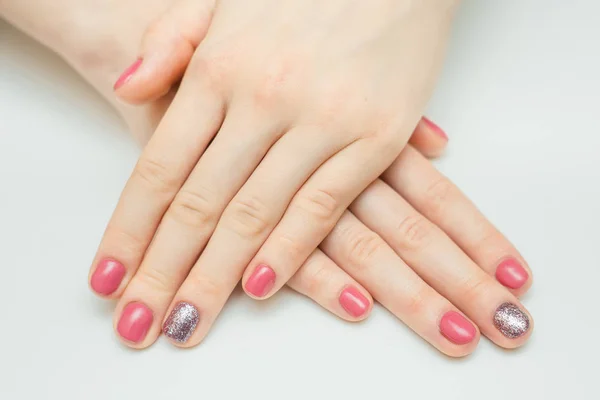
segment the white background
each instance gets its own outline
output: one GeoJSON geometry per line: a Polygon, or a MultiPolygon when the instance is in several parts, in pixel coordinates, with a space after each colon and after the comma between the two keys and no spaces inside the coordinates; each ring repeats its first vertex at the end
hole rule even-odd
{"type": "Polygon", "coordinates": [[[537,323],[531,342],[518,351],[503,351],[483,338],[475,354],[459,361],[443,357],[379,306],[367,322],[356,325],[344,323],[290,290],[260,305],[237,292],[202,345],[184,352],[161,340],[147,351],[132,351],[119,344],[111,328],[112,305],[93,298],[86,285],[89,264],[114,205],[139,151],[114,113],[60,60],[0,21],[0,399],[213,399],[241,397],[249,399],[293,398],[312,399],[543,399],[550,398],[598,399],[599,322],[600,172],[598,157],[600,150],[600,26],[598,1],[469,1],[464,3],[456,25],[446,69],[428,112],[451,136],[449,152],[438,164],[520,248],[535,272],[535,285],[524,301],[537,323]]]}

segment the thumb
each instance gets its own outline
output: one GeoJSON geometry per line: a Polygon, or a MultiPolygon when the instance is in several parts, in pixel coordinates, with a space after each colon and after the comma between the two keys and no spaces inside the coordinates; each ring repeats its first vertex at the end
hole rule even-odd
{"type": "Polygon", "coordinates": [[[114,85],[114,91],[119,98],[130,103],[143,103],[159,98],[168,92],[173,85],[181,79],[190,60],[196,48],[204,38],[210,25],[216,0],[177,0],[174,5],[148,28],[144,34],[139,58],[123,72],[114,85]]]}
{"type": "Polygon", "coordinates": [[[448,144],[448,137],[442,129],[426,117],[422,117],[414,131],[412,136],[409,141],[416,149],[428,158],[436,158],[442,155],[448,144]]]}

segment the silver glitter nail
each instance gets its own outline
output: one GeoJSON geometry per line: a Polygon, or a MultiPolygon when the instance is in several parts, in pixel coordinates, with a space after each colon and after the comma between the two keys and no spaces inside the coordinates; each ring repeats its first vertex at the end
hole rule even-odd
{"type": "Polygon", "coordinates": [[[169,316],[163,326],[163,332],[166,336],[175,341],[181,343],[185,343],[193,333],[199,321],[199,313],[195,306],[186,302],[179,302],[174,308],[169,316]]]}
{"type": "Polygon", "coordinates": [[[529,316],[513,303],[507,302],[500,305],[496,310],[494,316],[494,325],[502,334],[508,338],[512,339],[520,337],[528,331],[530,326],[529,316]]]}

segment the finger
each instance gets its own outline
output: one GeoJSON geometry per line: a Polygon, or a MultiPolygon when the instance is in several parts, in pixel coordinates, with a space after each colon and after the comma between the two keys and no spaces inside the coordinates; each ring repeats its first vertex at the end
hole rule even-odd
{"type": "Polygon", "coordinates": [[[448,137],[442,129],[426,117],[422,117],[414,131],[409,141],[411,145],[425,156],[429,158],[435,158],[441,156],[447,147],[448,141],[448,137]]]}
{"type": "Polygon", "coordinates": [[[476,327],[453,305],[428,285],[412,270],[404,262],[379,236],[364,225],[350,212],[346,211],[336,226],[320,246],[331,259],[372,293],[378,301],[423,338],[445,354],[456,357],[464,356],[471,353],[476,347],[479,337],[476,327]]]}
{"type": "MultiPolygon", "coordinates": [[[[365,319],[369,314],[372,307],[373,301],[369,293],[360,285],[338,267],[326,256],[320,250],[316,250],[289,283],[294,290],[311,298],[328,310],[343,319],[354,322],[365,319]]],[[[190,339],[198,329],[205,332],[210,327],[207,323],[207,318],[212,318],[212,312],[207,314],[206,310],[186,301],[178,301],[173,306],[163,325],[163,333],[176,345],[187,347],[190,339]]]]}
{"type": "Polygon", "coordinates": [[[406,149],[383,175],[383,179],[428,219],[447,233],[450,238],[462,248],[469,257],[489,274],[496,277],[498,281],[518,295],[525,293],[532,284],[532,273],[524,259],[510,242],[482,214],[466,196],[450,181],[435,169],[433,165],[412,149],[406,149]]]}
{"type": "Polygon", "coordinates": [[[115,94],[123,100],[132,103],[143,103],[159,98],[168,92],[173,85],[180,80],[191,59],[196,48],[204,37],[210,26],[215,0],[179,0],[173,5],[144,32],[139,58],[123,72],[114,85],[115,94]]]}
{"type": "Polygon", "coordinates": [[[294,197],[283,217],[268,237],[244,273],[243,284],[244,290],[251,296],[258,299],[268,298],[281,288],[325,237],[352,200],[386,167],[387,154],[381,151],[377,142],[373,139],[363,139],[353,143],[325,162],[310,178],[294,197]],[[379,154],[374,158],[371,154],[379,154]]]}
{"type": "Polygon", "coordinates": [[[136,271],[164,213],[193,167],[221,124],[223,116],[223,105],[221,99],[212,93],[206,86],[191,84],[182,89],[158,127],[156,132],[142,154],[120,197],[118,204],[108,225],[92,265],[90,276],[90,286],[100,296],[119,297],[126,284],[136,271]]]}
{"type": "Polygon", "coordinates": [[[502,347],[513,348],[523,345],[531,334],[533,322],[530,316],[514,295],[482,270],[440,229],[421,215],[384,182],[377,180],[351,205],[350,210],[367,226],[382,237],[411,268],[439,293],[449,300],[478,325],[483,334],[502,347]],[[510,312],[504,305],[510,305],[510,312]],[[503,321],[501,325],[497,324],[498,320],[503,321]]]}
{"type": "Polygon", "coordinates": [[[302,266],[288,282],[288,286],[294,290],[310,298],[327,310],[347,321],[361,321],[368,317],[372,307],[373,301],[368,291],[364,288],[338,266],[320,250],[316,249],[308,258],[302,266]]]}
{"type": "MultiPolygon", "coordinates": [[[[298,130],[285,135],[272,147],[256,170],[227,206],[200,257],[177,292],[173,305],[182,302],[194,305],[204,316],[196,332],[183,343],[175,343],[187,347],[196,345],[202,340],[238,282],[245,267],[280,218],[296,190],[331,151],[326,143],[317,139],[322,136],[320,131],[298,130]],[[307,157],[293,157],[299,151],[307,157]]],[[[205,187],[206,182],[199,181],[193,173],[181,191],[191,190],[195,187],[205,187]]],[[[161,228],[159,235],[167,237],[178,237],[179,233],[161,228]]],[[[153,246],[159,246],[158,236],[153,246]]],[[[235,159],[230,163],[235,166],[235,159]]],[[[176,197],[174,205],[178,202],[176,197]]]]}
{"type": "MultiPolygon", "coordinates": [[[[161,323],[177,291],[183,283],[214,231],[224,209],[264,156],[276,136],[274,125],[264,126],[264,119],[247,107],[230,107],[227,116],[218,134],[202,156],[164,214],[155,235],[139,269],[125,290],[116,308],[115,315],[116,332],[127,345],[137,348],[143,348],[153,343],[161,332],[161,323]],[[131,336],[124,324],[128,317],[126,308],[133,301],[151,311],[154,318],[144,336],[131,336]],[[247,131],[263,133],[259,135],[248,135],[247,131]]],[[[226,264],[225,259],[232,254],[233,240],[224,244],[222,259],[210,266],[216,270],[215,275],[228,273],[222,267],[226,264]]],[[[226,285],[221,288],[223,303],[239,279],[241,272],[237,272],[238,279],[233,282],[233,286],[226,285]]],[[[217,278],[207,277],[205,282],[216,282],[217,278]]],[[[211,248],[207,247],[204,253],[211,253],[211,248]]],[[[187,298],[191,303],[195,298],[187,298]]]]}

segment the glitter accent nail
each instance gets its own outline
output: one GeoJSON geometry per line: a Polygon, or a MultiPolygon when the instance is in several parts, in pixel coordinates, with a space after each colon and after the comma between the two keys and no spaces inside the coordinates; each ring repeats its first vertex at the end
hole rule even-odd
{"type": "Polygon", "coordinates": [[[179,302],[174,308],[165,322],[163,326],[163,332],[166,336],[175,341],[181,343],[185,343],[190,338],[194,331],[199,320],[199,313],[195,306],[186,302],[179,302]]]}
{"type": "Polygon", "coordinates": [[[496,310],[494,316],[494,325],[506,338],[514,339],[519,337],[526,333],[529,329],[530,325],[529,317],[519,307],[512,303],[507,302],[500,305],[496,310]]]}

